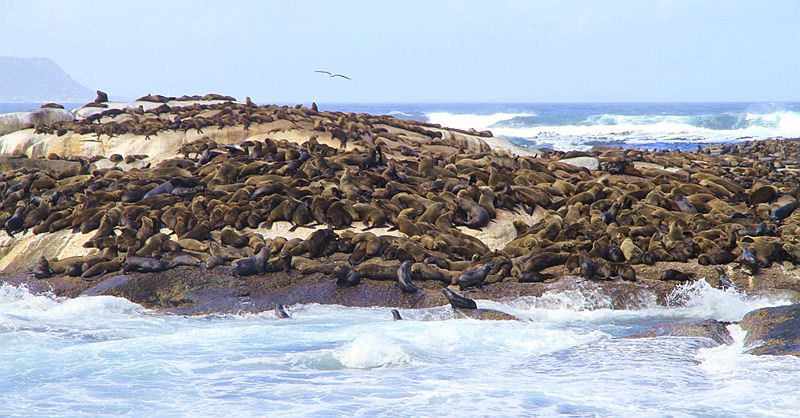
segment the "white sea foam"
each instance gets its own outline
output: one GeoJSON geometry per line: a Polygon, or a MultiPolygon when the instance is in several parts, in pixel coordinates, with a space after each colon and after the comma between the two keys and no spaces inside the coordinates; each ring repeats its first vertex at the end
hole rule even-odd
{"type": "Polygon", "coordinates": [[[277,320],[271,314],[188,317],[150,314],[121,299],[101,297],[69,299],[32,295],[22,287],[0,286],[0,390],[3,394],[0,414],[123,416],[161,415],[304,416],[354,415],[359,416],[567,415],[620,416],[770,415],[769,404],[787,412],[800,408],[795,393],[800,384],[800,361],[793,358],[756,358],[743,353],[741,331],[731,330],[737,345],[711,348],[707,339],[661,337],[640,339],[618,338],[644,327],[688,318],[734,318],[745,310],[781,301],[754,299],[732,292],[723,292],[702,283],[680,289],[671,300],[674,307],[657,306],[651,296],[643,293],[639,310],[612,310],[611,301],[593,286],[505,303],[478,300],[479,307],[499,309],[526,317],[529,321],[483,321],[453,318],[450,307],[400,310],[406,320],[393,322],[388,308],[351,308],[316,304],[288,306],[293,319],[277,320]]]}
{"type": "Polygon", "coordinates": [[[526,139],[533,147],[548,147],[561,150],[578,149],[587,149],[596,143],[646,145],[656,142],[677,142],[706,143],[729,142],[746,139],[791,138],[800,137],[800,111],[777,111],[770,113],[756,113],[697,115],[638,115],[600,114],[587,117],[579,122],[562,124],[542,123],[536,118],[529,122],[509,123],[515,118],[537,115],[533,113],[464,114],[437,112],[428,114],[428,121],[446,126],[464,129],[491,130],[495,136],[526,139]]]}

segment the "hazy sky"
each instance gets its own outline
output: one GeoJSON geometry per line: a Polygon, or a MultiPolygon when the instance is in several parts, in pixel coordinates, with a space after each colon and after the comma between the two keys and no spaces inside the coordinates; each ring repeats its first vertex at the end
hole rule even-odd
{"type": "Polygon", "coordinates": [[[800,0],[661,0],[578,1],[560,0],[500,1],[290,1],[162,1],[5,0],[0,15],[0,55],[50,57],[82,85],[106,90],[113,96],[137,97],[149,92],[174,95],[216,92],[268,102],[466,102],[495,101],[536,102],[571,101],[800,101],[800,0]],[[354,80],[330,79],[314,72],[318,68],[349,74],[354,80]]]}

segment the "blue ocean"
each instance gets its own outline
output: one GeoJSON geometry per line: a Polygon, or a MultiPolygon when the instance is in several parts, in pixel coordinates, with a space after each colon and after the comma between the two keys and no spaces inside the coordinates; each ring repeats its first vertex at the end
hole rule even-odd
{"type": "MultiPolygon", "coordinates": [[[[456,319],[449,307],[401,311],[404,321],[393,321],[389,309],[314,305],[287,306],[292,319],[278,320],[272,313],[231,315],[185,316],[159,314],[120,298],[102,296],[71,299],[31,294],[25,287],[0,286],[0,416],[151,417],[212,417],[315,416],[412,417],[424,416],[749,417],[799,416],[800,358],[745,355],[744,333],[737,325],[728,325],[735,344],[718,346],[704,338],[670,337],[628,338],[637,333],[662,324],[707,319],[737,321],[754,308],[786,304],[791,301],[715,289],[702,280],[677,289],[666,306],[656,304],[654,296],[644,292],[630,309],[611,309],[611,301],[589,283],[583,288],[500,302],[477,300],[478,306],[513,313],[524,320],[509,322],[456,319]]],[[[705,144],[800,135],[800,104],[746,103],[695,104],[320,104],[321,109],[387,114],[461,128],[488,129],[523,146],[569,150],[605,145],[687,149],[705,144]]],[[[0,113],[28,110],[39,104],[1,104],[0,113]]]]}
{"type": "Polygon", "coordinates": [[[696,149],[697,145],[706,145],[767,138],[800,138],[800,103],[575,103],[529,104],[485,103],[481,104],[341,104],[320,106],[324,109],[386,114],[401,118],[437,123],[443,126],[465,129],[490,130],[497,136],[505,137],[522,146],[560,150],[587,150],[594,146],[630,146],[651,149],[696,149]]]}
{"type": "Polygon", "coordinates": [[[520,316],[524,321],[486,321],[454,319],[449,307],[401,311],[404,321],[393,321],[388,308],[352,308],[317,305],[288,306],[291,319],[279,320],[271,313],[188,317],[158,314],[120,298],[103,296],[63,299],[45,295],[34,296],[22,288],[0,285],[0,416],[161,417],[361,416],[365,417],[472,416],[568,416],[621,417],[730,416],[753,417],[795,416],[800,409],[800,359],[793,357],[752,356],[743,353],[743,332],[735,325],[728,326],[736,343],[716,347],[707,338],[626,338],[653,325],[710,318],[736,322],[749,310],[788,301],[747,297],[732,291],[720,291],[701,281],[674,294],[674,307],[658,306],[643,293],[641,307],[629,310],[611,310],[609,301],[591,288],[499,303],[477,300],[479,307],[499,309],[520,316]]]}

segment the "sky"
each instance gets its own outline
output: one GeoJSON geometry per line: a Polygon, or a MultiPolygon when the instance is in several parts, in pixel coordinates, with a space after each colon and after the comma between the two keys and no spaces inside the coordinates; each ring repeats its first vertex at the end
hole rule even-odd
{"type": "Polygon", "coordinates": [[[667,0],[391,1],[259,1],[145,0],[127,1],[51,0],[4,0],[0,18],[1,56],[49,57],[83,86],[107,91],[111,97],[138,97],[147,93],[171,95],[221,93],[263,102],[304,103],[407,102],[646,102],[669,101],[800,101],[800,0],[667,0]],[[313,71],[320,69],[346,74],[353,80],[331,79],[313,71]]]}

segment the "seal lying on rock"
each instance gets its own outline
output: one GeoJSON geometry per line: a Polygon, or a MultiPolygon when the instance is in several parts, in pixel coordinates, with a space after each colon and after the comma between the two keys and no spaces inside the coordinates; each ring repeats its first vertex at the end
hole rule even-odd
{"type": "Polygon", "coordinates": [[[123,271],[130,272],[157,272],[165,270],[166,268],[162,261],[153,257],[143,257],[132,255],[126,257],[125,261],[122,264],[123,271]]]}
{"type": "Polygon", "coordinates": [[[247,276],[257,274],[264,274],[270,249],[269,247],[264,246],[258,253],[252,256],[235,260],[233,263],[233,274],[239,276],[247,276]]]}
{"type": "Polygon", "coordinates": [[[683,282],[691,280],[694,276],[694,273],[685,273],[675,269],[667,269],[660,278],[660,280],[665,281],[678,281],[683,282]]]}
{"type": "Polygon", "coordinates": [[[460,295],[453,291],[447,288],[443,288],[442,291],[445,296],[450,304],[454,309],[477,309],[477,305],[475,301],[460,295]]]}

